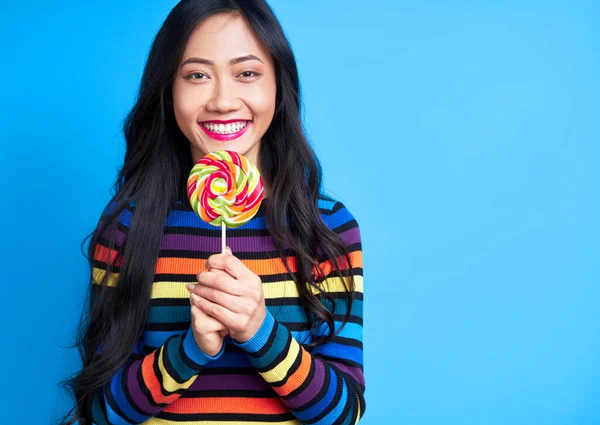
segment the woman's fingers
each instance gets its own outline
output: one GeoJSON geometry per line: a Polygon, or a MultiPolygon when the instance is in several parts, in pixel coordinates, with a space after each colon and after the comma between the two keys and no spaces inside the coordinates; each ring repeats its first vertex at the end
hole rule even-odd
{"type": "Polygon", "coordinates": [[[221,323],[226,327],[230,329],[233,327],[236,327],[238,315],[234,312],[219,304],[213,302],[203,297],[200,297],[196,305],[201,309],[207,314],[221,323]]]}
{"type": "Polygon", "coordinates": [[[229,310],[236,313],[250,314],[250,307],[247,300],[243,297],[233,295],[214,288],[206,287],[202,285],[198,285],[198,286],[193,292],[204,299],[220,305],[229,310]]]}
{"type": "Polygon", "coordinates": [[[199,285],[195,287],[201,286],[213,288],[232,295],[239,296],[244,295],[246,292],[243,287],[236,279],[232,277],[226,272],[222,270],[216,271],[212,268],[211,271],[200,272],[197,277],[199,285]]]}
{"type": "Polygon", "coordinates": [[[205,312],[199,307],[200,299],[198,295],[194,294],[190,294],[190,302],[191,308],[192,320],[200,320],[203,322],[203,326],[207,328],[207,330],[214,331],[227,331],[228,334],[228,328],[216,319],[205,312]]]}
{"type": "Polygon", "coordinates": [[[224,254],[220,253],[211,255],[207,260],[206,265],[206,269],[217,268],[227,272],[236,279],[241,279],[246,278],[253,274],[241,260],[232,254],[226,253],[224,254]]]}

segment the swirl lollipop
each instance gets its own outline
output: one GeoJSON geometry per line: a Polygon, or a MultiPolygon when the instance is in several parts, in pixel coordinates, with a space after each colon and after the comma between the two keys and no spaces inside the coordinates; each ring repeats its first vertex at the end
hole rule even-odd
{"type": "Polygon", "coordinates": [[[242,155],[232,151],[224,150],[219,150],[206,155],[195,164],[189,175],[187,185],[188,198],[193,209],[205,222],[222,228],[222,253],[226,251],[225,234],[226,226],[234,228],[242,225],[249,221],[257,212],[262,201],[263,193],[263,181],[256,166],[248,159],[242,155]]]}

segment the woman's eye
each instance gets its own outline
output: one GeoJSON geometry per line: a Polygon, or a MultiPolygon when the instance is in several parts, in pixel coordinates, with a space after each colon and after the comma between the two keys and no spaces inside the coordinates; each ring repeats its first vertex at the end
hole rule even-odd
{"type": "Polygon", "coordinates": [[[194,76],[199,75],[203,76],[206,74],[200,73],[193,73],[185,77],[187,79],[196,79],[194,80],[200,79],[204,79],[202,78],[191,78],[194,76]]]}
{"type": "Polygon", "coordinates": [[[246,71],[241,74],[239,74],[248,78],[255,77],[253,76],[257,76],[261,75],[253,71],[246,71]],[[247,75],[249,74],[254,74],[252,75],[247,75]]]}

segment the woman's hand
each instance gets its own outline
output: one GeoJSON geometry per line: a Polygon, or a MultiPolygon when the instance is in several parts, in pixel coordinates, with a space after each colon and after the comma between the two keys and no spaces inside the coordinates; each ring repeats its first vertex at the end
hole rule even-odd
{"type": "Polygon", "coordinates": [[[204,271],[198,274],[198,283],[191,292],[199,296],[199,300],[193,302],[204,314],[216,320],[226,327],[234,340],[240,343],[250,340],[258,330],[262,324],[266,315],[266,310],[261,278],[247,268],[242,261],[229,252],[225,254],[214,254],[207,260],[206,267],[209,271],[204,271]]]}
{"type": "Polygon", "coordinates": [[[196,343],[203,352],[212,357],[219,353],[223,343],[224,338],[229,332],[227,328],[217,320],[207,314],[201,309],[197,305],[196,295],[191,294],[190,298],[193,335],[196,343]]]}

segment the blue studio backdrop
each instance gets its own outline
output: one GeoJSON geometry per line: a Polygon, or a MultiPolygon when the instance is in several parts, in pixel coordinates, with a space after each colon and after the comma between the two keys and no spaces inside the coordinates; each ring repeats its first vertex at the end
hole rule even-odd
{"type": "MultiPolygon", "coordinates": [[[[361,424],[460,425],[600,424],[600,224],[600,126],[600,7],[595,1],[369,1],[271,0],[271,4],[290,40],[299,64],[306,127],[325,171],[325,187],[346,204],[361,226],[364,256],[365,290],[364,352],[367,410],[361,424]]],[[[96,224],[123,156],[122,120],[132,105],[152,38],[176,1],[42,1],[1,2],[0,19],[2,100],[0,107],[3,248],[2,364],[2,424],[46,424],[71,408],[58,383],[79,368],[78,354],[71,346],[86,290],[88,267],[79,245],[96,224]]]]}

